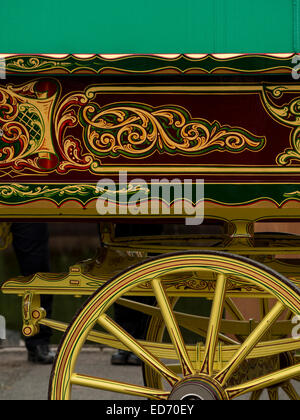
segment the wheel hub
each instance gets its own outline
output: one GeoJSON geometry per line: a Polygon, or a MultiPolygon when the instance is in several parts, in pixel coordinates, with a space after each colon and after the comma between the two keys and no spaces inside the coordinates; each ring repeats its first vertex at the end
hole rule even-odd
{"type": "Polygon", "coordinates": [[[211,378],[204,375],[197,375],[193,376],[190,376],[184,379],[177,384],[173,389],[169,397],[169,400],[227,400],[228,398],[226,393],[222,387],[215,381],[211,378]]]}

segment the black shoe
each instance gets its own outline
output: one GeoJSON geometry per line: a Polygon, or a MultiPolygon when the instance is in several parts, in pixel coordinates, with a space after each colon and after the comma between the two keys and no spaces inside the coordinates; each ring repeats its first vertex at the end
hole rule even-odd
{"type": "Polygon", "coordinates": [[[141,361],[134,353],[130,353],[128,358],[127,363],[129,365],[139,366],[143,363],[141,361]]]}
{"type": "Polygon", "coordinates": [[[44,344],[41,344],[29,350],[28,351],[28,361],[33,362],[31,363],[46,364],[53,364],[55,356],[55,354],[54,353],[50,351],[49,346],[44,344]]]}
{"type": "Polygon", "coordinates": [[[111,358],[111,364],[114,365],[126,365],[127,363],[128,358],[130,354],[128,351],[123,350],[119,350],[113,354],[111,358]]]}

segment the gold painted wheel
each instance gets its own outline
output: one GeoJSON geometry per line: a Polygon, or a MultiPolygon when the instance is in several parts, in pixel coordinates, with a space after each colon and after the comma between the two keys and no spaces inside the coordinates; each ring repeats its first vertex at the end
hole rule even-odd
{"type": "MultiPolygon", "coordinates": [[[[239,378],[252,379],[263,374],[272,373],[275,366],[279,369],[284,369],[300,362],[296,352],[286,352],[269,357],[253,359],[249,362],[244,362],[241,366],[234,374],[231,383],[237,382],[239,378]]],[[[170,298],[170,304],[174,313],[180,312],[180,317],[183,317],[182,308],[185,309],[184,315],[185,319],[184,328],[182,332],[185,333],[185,343],[189,345],[195,344],[195,333],[194,314],[197,313],[198,319],[203,320],[203,313],[207,313],[207,307],[203,309],[203,298],[196,313],[193,307],[191,312],[188,304],[192,299],[186,299],[186,302],[182,302],[183,299],[178,299],[170,298]],[[188,325],[187,319],[190,319],[190,325],[188,325]]],[[[232,300],[226,298],[224,315],[233,315],[230,317],[237,320],[236,326],[232,325],[232,333],[230,336],[241,343],[248,337],[236,334],[241,329],[239,324],[249,322],[249,329],[253,322],[253,318],[247,321],[248,311],[243,311],[243,299],[232,300]]],[[[289,380],[276,386],[252,392],[249,396],[249,400],[258,400],[263,396],[272,400],[279,399],[279,396],[293,400],[298,400],[299,396],[294,386],[289,380]]],[[[153,316],[148,323],[146,337],[146,341],[153,342],[168,342],[166,327],[162,318],[153,316]]],[[[148,365],[143,363],[143,377],[145,386],[153,388],[164,389],[163,378],[148,365]]],[[[251,306],[259,320],[255,323],[262,321],[267,312],[267,308],[272,304],[273,300],[267,299],[251,299],[247,298],[248,303],[246,309],[249,309],[249,304],[251,300],[251,306]]],[[[271,330],[268,334],[268,340],[275,341],[278,337],[278,331],[282,332],[286,323],[282,320],[276,327],[273,335],[271,330]]],[[[225,336],[223,336],[221,340],[222,328],[221,324],[219,334],[220,342],[224,344],[225,336]]],[[[206,331],[198,332],[198,341],[206,335],[206,331]]],[[[294,377],[293,381],[299,381],[300,377],[294,377]]],[[[183,324],[180,319],[178,324],[183,324]]],[[[177,364],[177,372],[180,368],[177,364]]],[[[218,368],[217,363],[214,368],[218,368]]]]}
{"type": "Polygon", "coordinates": [[[268,373],[248,380],[239,375],[233,383],[232,379],[242,366],[254,359],[270,357],[286,352],[290,352],[300,348],[300,339],[278,337],[276,340],[269,340],[268,335],[276,326],[286,310],[294,314],[300,314],[300,291],[284,277],[260,264],[243,257],[212,251],[197,251],[163,255],[151,259],[125,271],[100,288],[86,303],[67,330],[60,346],[52,372],[49,390],[50,399],[70,399],[73,385],[118,392],[139,397],[154,399],[186,399],[190,395],[195,399],[233,399],[250,392],[255,400],[266,387],[272,399],[277,399],[277,388],[279,384],[292,399],[300,399],[290,380],[300,375],[300,363],[282,369],[278,366],[268,373]],[[77,358],[86,340],[95,341],[101,337],[116,348],[127,349],[135,353],[156,375],[164,380],[151,386],[141,386],[75,372],[77,358]],[[159,308],[135,303],[135,308],[162,319],[168,333],[170,342],[139,340],[130,335],[113,321],[106,313],[117,299],[146,292],[155,295],[159,308]],[[242,340],[236,340],[237,336],[245,335],[244,324],[223,320],[225,304],[236,296],[245,296],[250,292],[263,298],[273,298],[274,302],[260,322],[252,323],[252,331],[242,340]],[[199,335],[205,335],[204,341],[189,346],[184,342],[181,326],[192,319],[172,310],[172,301],[179,293],[212,299],[210,318],[193,317],[194,325],[198,325],[199,335]],[[189,282],[181,280],[194,278],[195,274],[200,280],[189,289],[189,282]],[[102,334],[92,329],[99,323],[109,334],[102,334]],[[232,325],[239,325],[240,331],[231,331],[232,325]],[[208,276],[204,286],[201,279],[203,275],[208,276]],[[177,361],[170,364],[168,360],[177,361]]]}

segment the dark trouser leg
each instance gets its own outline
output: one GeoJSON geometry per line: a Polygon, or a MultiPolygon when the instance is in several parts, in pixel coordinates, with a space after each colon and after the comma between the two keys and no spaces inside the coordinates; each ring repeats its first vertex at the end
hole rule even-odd
{"type": "MultiPolygon", "coordinates": [[[[142,312],[136,311],[122,306],[118,304],[114,304],[114,318],[117,323],[136,339],[144,339],[146,334],[147,327],[150,317],[142,312]]],[[[158,235],[162,232],[162,226],[159,225],[120,224],[116,226],[116,232],[115,230],[116,237],[123,237],[127,236],[129,237],[141,235],[145,236],[158,235]]],[[[137,357],[137,356],[129,352],[119,351],[112,355],[111,362],[113,364],[123,364],[138,365],[142,363],[137,357]]],[[[140,303],[151,305],[155,304],[155,297],[133,297],[128,299],[130,299],[140,303]]]]}
{"type": "MultiPolygon", "coordinates": [[[[11,229],[13,236],[13,245],[20,268],[21,274],[24,276],[32,275],[38,272],[49,272],[50,268],[49,247],[48,242],[49,236],[47,223],[13,223],[11,229]]],[[[27,349],[29,350],[41,344],[49,344],[51,333],[51,329],[42,325],[40,328],[40,333],[34,337],[26,338],[25,341],[27,349]]],[[[43,295],[41,297],[41,305],[46,311],[49,318],[51,315],[53,296],[43,295]]]]}
{"type": "MultiPolygon", "coordinates": [[[[148,323],[150,318],[148,315],[142,313],[120,305],[115,303],[114,309],[115,317],[115,321],[123,328],[136,339],[145,339],[146,332],[148,323]]],[[[156,301],[154,297],[133,297],[128,299],[130,299],[138,302],[139,303],[150,305],[154,305],[156,301]]]]}
{"type": "MultiPolygon", "coordinates": [[[[136,338],[141,339],[145,338],[146,329],[150,318],[148,315],[133,310],[117,304],[115,304],[114,309],[116,322],[125,329],[125,330],[136,338]]],[[[163,226],[154,224],[142,224],[144,225],[136,224],[120,224],[116,226],[116,236],[122,237],[126,236],[130,237],[139,235],[146,236],[161,235],[163,226]]],[[[155,305],[156,301],[154,297],[132,297],[131,300],[150,305],[155,305]]]]}

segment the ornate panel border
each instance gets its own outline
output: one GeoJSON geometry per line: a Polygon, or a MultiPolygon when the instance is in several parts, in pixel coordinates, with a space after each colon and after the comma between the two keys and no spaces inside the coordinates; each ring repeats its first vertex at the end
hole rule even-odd
{"type": "Polygon", "coordinates": [[[7,176],[56,173],[62,175],[75,171],[84,171],[94,175],[124,171],[145,174],[158,174],[191,173],[204,175],[247,174],[263,174],[268,175],[299,174],[300,162],[300,84],[269,85],[259,84],[245,84],[149,85],[122,85],[106,84],[88,85],[84,91],[72,91],[61,97],[61,85],[57,79],[49,79],[47,83],[41,78],[19,85],[8,84],[0,89],[0,126],[2,133],[0,140],[0,160],[1,178],[7,176]],[[268,151],[272,151],[272,138],[255,135],[243,127],[226,124],[226,121],[208,121],[200,116],[194,116],[185,108],[177,104],[172,104],[172,95],[215,95],[216,101],[223,95],[232,97],[240,95],[256,95],[260,102],[261,107],[274,122],[289,129],[290,135],[280,140],[279,151],[273,162],[264,165],[243,163],[239,165],[230,161],[233,155],[245,153],[264,154],[264,160],[268,162],[268,151]],[[137,101],[140,95],[150,95],[163,94],[171,105],[155,106],[140,102],[126,102],[110,103],[102,106],[97,100],[105,95],[134,95],[137,101]],[[177,156],[191,159],[196,156],[199,164],[195,165],[192,161],[173,164],[154,160],[149,164],[143,159],[152,157],[155,153],[162,156],[177,156]],[[209,158],[213,152],[226,155],[221,164],[209,158]],[[44,91],[39,85],[48,84],[44,91]],[[49,84],[53,87],[49,93],[49,84]],[[136,160],[143,160],[142,165],[136,160]],[[204,155],[206,159],[198,159],[204,155]]]}
{"type": "Polygon", "coordinates": [[[34,55],[2,54],[0,56],[6,60],[6,69],[8,74],[123,74],[204,74],[290,74],[295,65],[291,63],[294,54],[149,54],[145,55],[129,54],[118,55],[114,54],[109,55],[85,54],[70,55],[66,54],[38,54],[34,55]]]}

